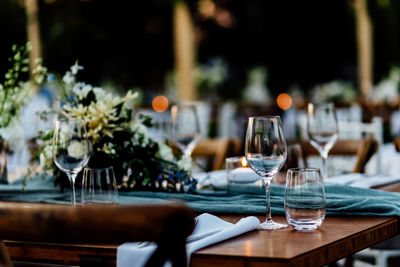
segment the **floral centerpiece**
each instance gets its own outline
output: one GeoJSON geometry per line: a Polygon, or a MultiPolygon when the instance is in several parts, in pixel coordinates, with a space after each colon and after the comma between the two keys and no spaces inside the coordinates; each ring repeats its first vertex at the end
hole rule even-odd
{"type": "Polygon", "coordinates": [[[311,99],[315,102],[333,102],[339,104],[351,104],[356,98],[356,92],[353,88],[351,83],[340,80],[336,80],[331,82],[316,86],[311,92],[311,99]]]}
{"type": "MultiPolygon", "coordinates": [[[[151,117],[142,116],[135,120],[131,120],[133,106],[132,101],[138,94],[128,91],[124,97],[115,96],[101,88],[92,86],[83,82],[76,81],[76,75],[82,67],[76,64],[64,75],[62,80],[57,83],[61,93],[58,107],[54,109],[59,115],[82,120],[86,126],[88,138],[91,143],[93,153],[90,158],[88,165],[92,168],[100,168],[113,166],[120,189],[156,190],[180,192],[195,190],[195,180],[190,177],[191,159],[174,155],[171,148],[165,142],[156,142],[149,136],[147,131],[151,124],[151,117]]],[[[41,139],[44,143],[40,150],[40,164],[42,171],[61,177],[52,160],[52,131],[42,134],[41,139]]]]}
{"type": "Polygon", "coordinates": [[[5,170],[6,163],[5,152],[19,150],[25,144],[24,131],[21,125],[21,108],[27,104],[27,101],[33,97],[34,91],[44,80],[47,69],[42,66],[40,58],[36,62],[37,66],[32,72],[32,78],[30,81],[28,76],[29,66],[29,51],[31,50],[31,46],[28,42],[26,45],[20,46],[16,45],[12,46],[13,56],[9,60],[12,66],[5,75],[5,80],[3,84],[0,84],[0,139],[1,161],[0,175],[3,180],[6,169],[5,170]]]}

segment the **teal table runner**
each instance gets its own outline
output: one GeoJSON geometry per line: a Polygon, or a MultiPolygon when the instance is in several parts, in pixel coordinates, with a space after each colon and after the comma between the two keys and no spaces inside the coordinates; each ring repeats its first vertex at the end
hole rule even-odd
{"type": "MultiPolygon", "coordinates": [[[[184,202],[198,212],[245,214],[265,214],[266,206],[265,194],[243,194],[234,196],[230,196],[224,191],[200,191],[196,194],[185,194],[154,192],[134,191],[132,192],[120,192],[119,197],[120,204],[133,204],[164,203],[167,201],[180,201],[184,202]]],[[[370,216],[400,216],[400,193],[395,193],[371,189],[365,189],[327,182],[325,185],[327,209],[328,215],[347,215],[370,216]]],[[[61,194],[59,188],[53,186],[52,179],[49,178],[45,180],[39,178],[28,181],[25,191],[22,191],[22,185],[20,181],[9,185],[0,185],[0,200],[23,202],[62,203],[68,204],[70,201],[70,195],[69,191],[61,194]]],[[[284,187],[276,185],[271,185],[271,203],[273,215],[284,215],[284,187]]],[[[79,190],[77,190],[77,197],[79,198],[79,190]]]]}

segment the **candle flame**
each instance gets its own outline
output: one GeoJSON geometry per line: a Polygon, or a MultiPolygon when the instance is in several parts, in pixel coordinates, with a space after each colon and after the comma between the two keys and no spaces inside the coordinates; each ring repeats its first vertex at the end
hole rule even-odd
{"type": "Polygon", "coordinates": [[[247,161],[245,157],[243,156],[241,159],[242,168],[243,167],[247,167],[247,161]]]}

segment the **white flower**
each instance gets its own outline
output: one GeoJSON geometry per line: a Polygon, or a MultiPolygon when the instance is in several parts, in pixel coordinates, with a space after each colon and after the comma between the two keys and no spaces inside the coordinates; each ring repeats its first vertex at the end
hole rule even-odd
{"type": "Polygon", "coordinates": [[[93,91],[96,97],[96,100],[99,101],[103,100],[106,96],[107,95],[105,91],[101,88],[97,87],[95,87],[94,86],[93,91]]]}
{"type": "Polygon", "coordinates": [[[184,170],[186,171],[190,171],[192,168],[192,158],[189,156],[184,155],[177,163],[177,164],[179,168],[184,170]]]}
{"type": "Polygon", "coordinates": [[[86,153],[86,149],[84,145],[80,142],[75,140],[71,142],[67,149],[68,153],[68,155],[74,158],[82,158],[84,157],[86,153]]]}
{"type": "Polygon", "coordinates": [[[163,142],[158,142],[158,148],[157,156],[162,159],[168,161],[173,162],[175,158],[174,157],[172,149],[167,145],[163,142]]]}
{"type": "Polygon", "coordinates": [[[72,66],[70,67],[72,68],[70,68],[73,75],[76,75],[77,74],[79,70],[83,70],[84,68],[84,67],[79,65],[76,63],[72,66]]]}
{"type": "Polygon", "coordinates": [[[73,92],[78,96],[79,100],[83,100],[82,99],[87,97],[88,93],[92,90],[92,86],[89,84],[81,83],[77,83],[73,88],[73,92]]]}
{"type": "Polygon", "coordinates": [[[75,77],[74,74],[73,76],[71,72],[67,71],[65,75],[63,77],[63,81],[67,84],[71,84],[75,81],[75,77]]]}
{"type": "Polygon", "coordinates": [[[151,140],[148,134],[147,127],[141,123],[139,122],[135,122],[131,124],[130,129],[133,134],[132,133],[132,138],[131,140],[134,145],[137,145],[142,147],[146,147],[151,141],[151,140]]]}
{"type": "Polygon", "coordinates": [[[146,126],[139,122],[135,122],[133,123],[132,123],[130,127],[132,132],[136,133],[141,134],[145,137],[147,138],[148,137],[148,133],[147,128],[146,126]]]}

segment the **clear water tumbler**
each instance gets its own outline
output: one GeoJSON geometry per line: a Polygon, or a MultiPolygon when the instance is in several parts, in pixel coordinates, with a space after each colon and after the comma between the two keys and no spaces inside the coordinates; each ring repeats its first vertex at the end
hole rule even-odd
{"type": "Polygon", "coordinates": [[[288,223],[297,230],[303,231],[314,230],[318,228],[322,223],[325,217],[326,212],[325,195],[323,180],[320,170],[315,168],[294,168],[288,170],[286,179],[285,198],[284,204],[285,206],[285,213],[288,223]]]}
{"type": "Polygon", "coordinates": [[[84,170],[82,188],[82,205],[99,204],[118,204],[118,193],[117,184],[112,166],[107,168],[100,168],[96,169],[86,168],[84,170]]]}

